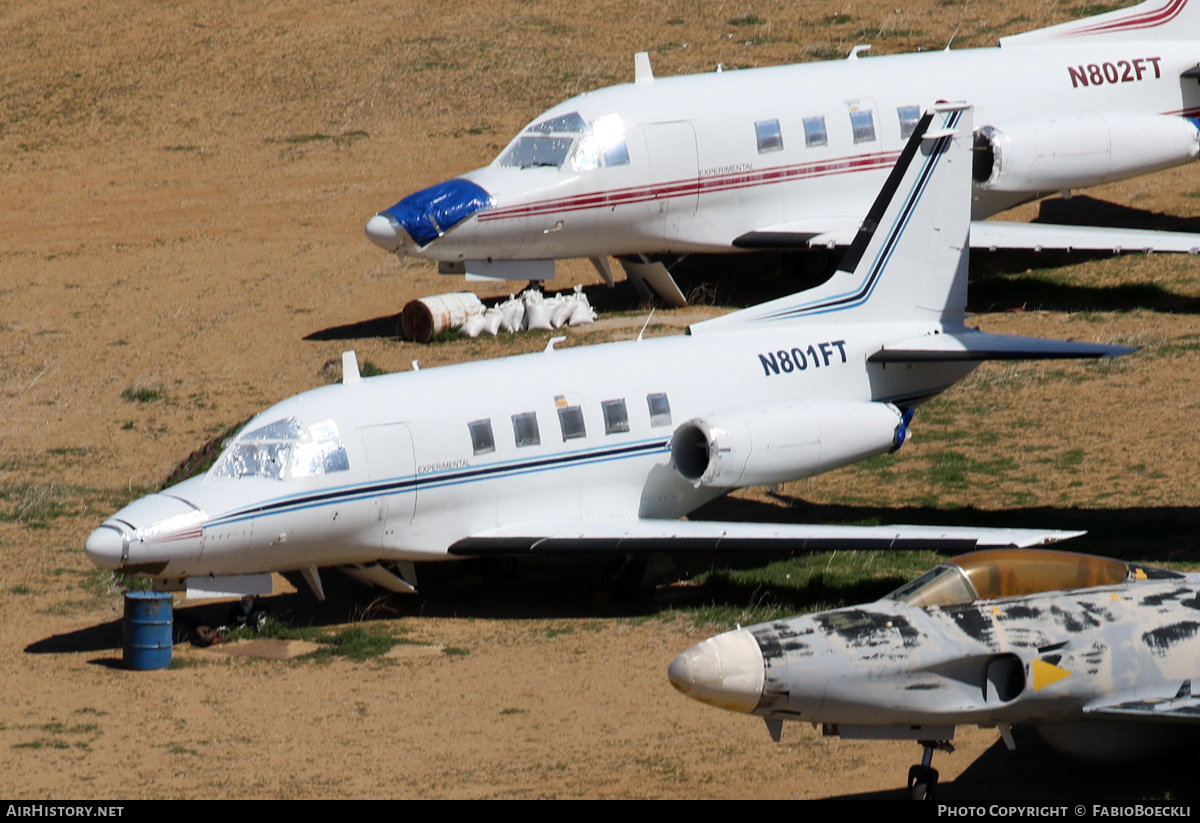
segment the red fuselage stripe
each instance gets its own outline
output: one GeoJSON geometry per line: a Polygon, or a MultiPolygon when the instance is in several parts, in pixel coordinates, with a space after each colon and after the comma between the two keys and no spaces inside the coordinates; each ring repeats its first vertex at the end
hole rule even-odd
{"type": "Polygon", "coordinates": [[[763,185],[880,169],[892,166],[898,157],[899,153],[876,153],[823,162],[771,168],[755,172],[742,172],[710,177],[679,180],[656,185],[596,192],[569,197],[489,210],[479,215],[479,222],[527,217],[648,202],[668,198],[690,196],[743,189],[763,185]]]}

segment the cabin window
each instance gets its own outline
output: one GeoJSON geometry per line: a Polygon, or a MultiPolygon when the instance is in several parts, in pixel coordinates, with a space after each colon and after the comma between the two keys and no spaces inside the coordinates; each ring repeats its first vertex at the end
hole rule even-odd
{"type": "Polygon", "coordinates": [[[827,145],[827,136],[826,125],[824,116],[803,117],[803,124],[805,136],[806,147],[823,146],[827,145]]]}
{"type": "Polygon", "coordinates": [[[671,426],[671,414],[667,395],[662,393],[648,394],[647,399],[650,417],[650,423],[652,427],[671,426]]]}
{"type": "Polygon", "coordinates": [[[512,416],[516,446],[521,447],[540,445],[540,436],[535,411],[526,413],[516,414],[512,416]]]}
{"type": "Polygon", "coordinates": [[[906,140],[911,136],[915,128],[921,117],[921,110],[919,106],[901,106],[897,108],[900,127],[901,140],[906,140]]]}
{"type": "Polygon", "coordinates": [[[779,119],[755,122],[755,129],[759,154],[783,150],[783,142],[779,119]]]}
{"type": "Polygon", "coordinates": [[[474,455],[495,452],[495,446],[492,428],[490,419],[483,419],[468,423],[474,455]]]}
{"type": "Polygon", "coordinates": [[[629,424],[628,415],[624,398],[602,402],[602,407],[606,434],[629,432],[629,424]]]}
{"type": "Polygon", "coordinates": [[[586,437],[586,431],[582,409],[579,405],[573,406],[564,406],[557,408],[563,441],[586,437]]]}
{"type": "Polygon", "coordinates": [[[230,445],[212,470],[212,476],[218,478],[264,477],[279,480],[315,476],[350,470],[348,456],[334,420],[325,420],[305,427],[293,416],[240,434],[230,445]]]}
{"type": "Polygon", "coordinates": [[[876,133],[872,110],[851,106],[849,112],[852,128],[854,143],[868,142],[876,140],[876,133]]]}

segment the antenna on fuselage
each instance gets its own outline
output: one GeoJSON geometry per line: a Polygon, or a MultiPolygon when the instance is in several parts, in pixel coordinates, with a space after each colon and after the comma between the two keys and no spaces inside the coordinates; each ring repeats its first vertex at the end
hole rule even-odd
{"type": "Polygon", "coordinates": [[[648,52],[643,51],[635,53],[635,84],[648,84],[653,82],[654,77],[648,52]]]}
{"type": "Polygon", "coordinates": [[[342,382],[344,386],[362,381],[361,375],[354,350],[343,352],[342,357],[342,382]]]}
{"type": "Polygon", "coordinates": [[[643,339],[643,335],[651,320],[656,309],[652,309],[644,324],[635,340],[640,341],[643,339]]]}

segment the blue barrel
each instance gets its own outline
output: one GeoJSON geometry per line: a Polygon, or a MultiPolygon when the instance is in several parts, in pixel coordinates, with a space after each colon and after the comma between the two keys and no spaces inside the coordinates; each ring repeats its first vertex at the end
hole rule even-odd
{"type": "Polygon", "coordinates": [[[172,594],[155,592],[128,592],[125,597],[125,608],[123,626],[123,660],[126,668],[143,671],[166,668],[171,663],[173,634],[172,594]]]}

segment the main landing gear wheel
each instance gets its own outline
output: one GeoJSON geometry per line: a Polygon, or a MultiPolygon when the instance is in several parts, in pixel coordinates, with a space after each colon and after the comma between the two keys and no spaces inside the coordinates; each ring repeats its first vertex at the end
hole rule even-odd
{"type": "Polygon", "coordinates": [[[257,598],[250,596],[242,597],[241,603],[231,609],[228,620],[228,626],[239,626],[243,625],[256,632],[262,629],[270,615],[269,610],[258,604],[257,598]]]}

